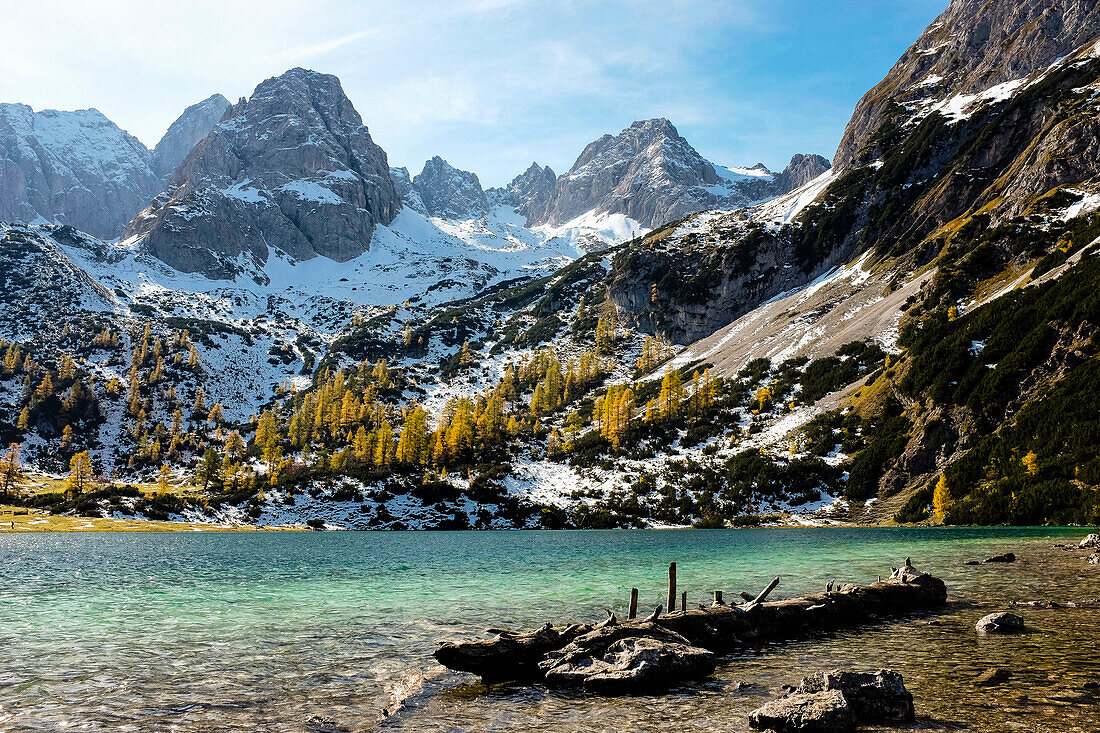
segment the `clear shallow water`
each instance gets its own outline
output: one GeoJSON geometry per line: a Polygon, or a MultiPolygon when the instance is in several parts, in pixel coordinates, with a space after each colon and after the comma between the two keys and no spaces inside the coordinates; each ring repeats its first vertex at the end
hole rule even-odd
{"type": "Polygon", "coordinates": [[[1035,632],[1020,637],[981,639],[972,631],[976,619],[1015,600],[1076,601],[1100,597],[1100,567],[1085,565],[1080,554],[1050,550],[1052,543],[1079,539],[1083,530],[793,529],[741,531],[0,535],[0,730],[37,730],[328,730],[583,731],[598,726],[610,730],[658,730],[674,719],[680,730],[745,729],[747,714],[781,686],[813,671],[835,667],[899,669],[914,692],[925,729],[1092,731],[1100,729],[1100,697],[1080,692],[1083,683],[1100,679],[1100,610],[1027,608],[1022,612],[1035,632]],[[675,560],[690,603],[705,602],[713,589],[759,591],[776,573],[783,578],[776,597],[821,590],[828,581],[869,582],[906,558],[947,580],[952,602],[938,627],[916,618],[867,630],[774,647],[764,654],[729,658],[711,682],[670,696],[592,699],[522,687],[483,688],[473,677],[445,672],[429,656],[439,637],[482,637],[487,626],[525,627],[602,618],[605,606],[623,611],[631,586],[639,586],[643,611],[662,601],[667,562],[675,560]],[[977,692],[972,679],[991,665],[1013,669],[1013,681],[991,692],[977,692]],[[966,567],[961,562],[1012,550],[1022,559],[1013,565],[966,567]]]}

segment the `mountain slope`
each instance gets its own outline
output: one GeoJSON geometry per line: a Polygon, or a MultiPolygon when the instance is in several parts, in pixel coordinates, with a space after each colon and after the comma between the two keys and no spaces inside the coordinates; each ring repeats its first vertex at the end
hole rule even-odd
{"type": "Polygon", "coordinates": [[[34,111],[24,104],[0,104],[0,221],[27,222],[46,221],[70,224],[102,238],[112,238],[118,235],[127,221],[150,201],[160,187],[160,179],[151,166],[150,153],[142,143],[119,128],[98,111],[93,109],[64,112],[53,110],[34,111]]]}
{"type": "Polygon", "coordinates": [[[186,108],[182,114],[171,125],[153,150],[150,167],[163,179],[168,180],[198,142],[205,138],[219,121],[230,104],[221,94],[215,94],[210,97],[186,108]]]}
{"type": "Polygon", "coordinates": [[[274,250],[300,261],[319,256],[346,262],[367,250],[376,225],[390,223],[399,205],[384,152],[373,141],[336,77],[301,69],[294,69],[260,84],[251,97],[230,108],[211,134],[191,152],[170,181],[169,189],[127,227],[124,237],[140,241],[142,250],[183,272],[197,272],[225,280],[247,270],[257,276],[274,250]]]}

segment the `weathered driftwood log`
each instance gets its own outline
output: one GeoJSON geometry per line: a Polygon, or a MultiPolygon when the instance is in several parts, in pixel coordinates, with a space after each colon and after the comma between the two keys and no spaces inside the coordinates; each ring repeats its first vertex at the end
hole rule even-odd
{"type": "MultiPolygon", "coordinates": [[[[649,618],[619,621],[615,628],[631,630],[649,623],[680,635],[692,646],[718,653],[732,651],[745,645],[804,637],[819,632],[854,627],[880,619],[935,609],[946,602],[946,588],[942,580],[917,571],[908,564],[890,578],[864,586],[849,584],[836,591],[777,601],[759,601],[775,588],[775,581],[751,602],[741,606],[722,606],[660,615],[660,607],[649,618]]],[[[549,626],[527,634],[503,633],[490,640],[441,644],[434,655],[440,663],[454,670],[471,672],[490,680],[505,680],[543,677],[544,671],[538,667],[549,655],[577,641],[583,647],[581,637],[594,632],[590,624],[554,628],[549,626]]]]}

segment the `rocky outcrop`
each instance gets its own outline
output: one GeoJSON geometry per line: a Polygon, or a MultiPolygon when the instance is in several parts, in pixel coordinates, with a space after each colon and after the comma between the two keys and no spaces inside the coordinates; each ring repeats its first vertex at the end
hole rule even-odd
{"type": "Polygon", "coordinates": [[[298,68],[262,82],[250,97],[230,107],[214,130],[191,152],[172,177],[167,191],[128,226],[125,236],[140,239],[141,250],[184,272],[198,272],[212,278],[232,278],[244,269],[263,267],[273,249],[297,261],[320,256],[344,262],[367,250],[376,225],[390,223],[399,205],[385,152],[374,143],[336,77],[298,68]]]}
{"type": "Polygon", "coordinates": [[[172,124],[153,150],[150,165],[155,173],[167,181],[198,142],[205,138],[219,121],[231,103],[220,94],[214,94],[206,99],[188,107],[172,124]]]}
{"type": "Polygon", "coordinates": [[[30,223],[45,221],[71,225],[100,238],[110,239],[117,237],[131,217],[148,204],[161,188],[161,180],[152,168],[150,153],[140,141],[125,132],[95,109],[68,111],[45,110],[37,112],[23,104],[0,104],[0,221],[30,223]]]}
{"type": "Polygon", "coordinates": [[[407,168],[403,167],[391,167],[390,173],[396,193],[402,205],[425,216],[429,216],[426,206],[418,191],[414,186],[407,168]]]}
{"type": "Polygon", "coordinates": [[[429,216],[459,220],[481,218],[489,213],[489,202],[476,174],[456,169],[438,155],[426,162],[422,171],[412,179],[412,185],[423,204],[424,209],[429,216]]]}
{"type": "Polygon", "coordinates": [[[557,178],[554,172],[549,166],[541,167],[534,161],[525,172],[516,177],[504,188],[490,189],[490,196],[497,199],[503,204],[509,205],[526,218],[527,227],[534,226],[543,219],[556,187],[557,178]]]}
{"type": "Polygon", "coordinates": [[[819,155],[795,154],[785,170],[775,176],[774,185],[777,196],[802,187],[819,177],[831,169],[831,164],[829,160],[819,155]]]}
{"type": "Polygon", "coordinates": [[[866,94],[857,106],[833,161],[839,170],[847,170],[862,161],[873,160],[881,154],[873,136],[892,111],[900,107],[913,107],[929,99],[945,99],[953,95],[976,94],[1003,83],[1023,78],[1054,63],[1100,35],[1100,15],[1097,11],[1097,0],[952,0],[947,9],[902,56],[882,82],[866,94]]]}

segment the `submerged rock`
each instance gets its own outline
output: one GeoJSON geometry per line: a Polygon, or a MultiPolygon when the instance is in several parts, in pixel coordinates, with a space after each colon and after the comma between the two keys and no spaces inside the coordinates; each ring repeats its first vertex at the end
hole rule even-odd
{"type": "Polygon", "coordinates": [[[781,699],[771,701],[750,714],[749,725],[755,729],[775,731],[779,733],[811,732],[816,733],[837,733],[854,729],[857,721],[851,706],[843,693],[836,689],[812,694],[793,694],[781,699]]]}
{"type": "Polygon", "coordinates": [[[993,686],[1008,681],[1012,674],[1007,670],[999,668],[989,668],[975,679],[975,684],[979,686],[993,686]]]}
{"type": "Polygon", "coordinates": [[[550,686],[573,687],[604,694],[628,694],[669,687],[684,681],[704,678],[714,671],[718,660],[714,653],[693,645],[685,637],[654,624],[611,626],[594,630],[578,638],[558,652],[551,653],[539,666],[550,686]]]}
{"type": "Polygon", "coordinates": [[[1088,564],[1100,564],[1100,554],[1093,553],[1087,559],[1088,564]]]}
{"type": "Polygon", "coordinates": [[[977,631],[984,633],[1008,634],[1022,632],[1026,626],[1023,618],[1017,615],[1009,613],[1002,612],[990,614],[980,619],[976,625],[977,631]]]}
{"type": "Polygon", "coordinates": [[[1010,552],[990,557],[984,561],[987,563],[1011,563],[1016,561],[1016,556],[1010,552]]]}

